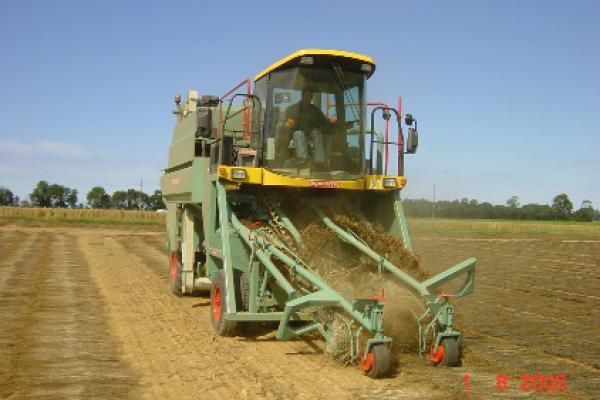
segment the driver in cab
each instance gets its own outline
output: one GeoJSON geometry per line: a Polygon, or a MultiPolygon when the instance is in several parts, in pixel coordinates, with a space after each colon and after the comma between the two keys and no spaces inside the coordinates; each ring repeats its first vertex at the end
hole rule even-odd
{"type": "Polygon", "coordinates": [[[308,133],[315,129],[318,129],[324,131],[331,131],[330,127],[331,125],[319,107],[318,107],[312,103],[314,92],[313,90],[307,88],[302,93],[301,100],[295,104],[290,106],[286,111],[285,126],[293,131],[302,131],[308,133]]]}
{"type": "Polygon", "coordinates": [[[285,154],[286,150],[291,151],[300,159],[307,159],[310,157],[309,152],[309,144],[312,149],[314,160],[319,163],[324,163],[326,159],[324,140],[321,133],[329,133],[333,131],[334,124],[327,119],[319,107],[311,103],[315,92],[309,88],[305,88],[302,93],[301,100],[287,108],[285,115],[284,135],[280,141],[281,145],[279,154],[285,154]]]}

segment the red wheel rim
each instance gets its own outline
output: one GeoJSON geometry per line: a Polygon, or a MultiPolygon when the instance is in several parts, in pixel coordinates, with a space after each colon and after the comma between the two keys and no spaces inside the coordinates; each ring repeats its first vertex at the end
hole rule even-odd
{"type": "Polygon", "coordinates": [[[373,368],[374,364],[374,356],[372,352],[370,352],[365,356],[361,357],[359,365],[360,369],[364,371],[366,373],[370,372],[373,368]]]}
{"type": "Polygon", "coordinates": [[[213,288],[212,296],[211,301],[212,306],[213,320],[215,321],[219,321],[221,316],[221,295],[220,288],[217,284],[213,288]]]}
{"type": "Polygon", "coordinates": [[[173,252],[171,258],[171,280],[174,284],[176,280],[177,270],[177,266],[178,262],[177,253],[175,252],[173,252]]]}
{"type": "Polygon", "coordinates": [[[439,364],[443,361],[445,353],[444,352],[444,347],[441,345],[439,345],[436,353],[434,350],[434,346],[431,347],[431,351],[430,358],[431,362],[435,365],[439,364]]]}

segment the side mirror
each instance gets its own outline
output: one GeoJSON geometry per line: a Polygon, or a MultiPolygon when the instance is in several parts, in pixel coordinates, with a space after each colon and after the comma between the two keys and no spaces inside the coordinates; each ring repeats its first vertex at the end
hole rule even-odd
{"type": "Polygon", "coordinates": [[[414,117],[410,114],[406,114],[405,119],[405,124],[409,126],[411,126],[412,125],[414,121],[414,117]]]}
{"type": "Polygon", "coordinates": [[[415,154],[418,146],[418,133],[417,129],[413,128],[409,128],[408,130],[407,141],[407,148],[406,153],[411,154],[415,154]]]}

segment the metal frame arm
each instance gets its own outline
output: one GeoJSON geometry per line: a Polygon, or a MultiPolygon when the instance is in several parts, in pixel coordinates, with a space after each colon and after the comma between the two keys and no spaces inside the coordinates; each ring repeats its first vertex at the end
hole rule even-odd
{"type": "Polygon", "coordinates": [[[475,266],[477,259],[471,257],[452,267],[428,279],[422,283],[429,291],[449,281],[455,279],[459,274],[468,273],[463,284],[455,293],[447,294],[453,297],[460,297],[469,294],[473,292],[475,266]]]}
{"type": "Polygon", "coordinates": [[[477,260],[474,258],[470,258],[430,278],[423,282],[419,282],[398,268],[358,239],[356,237],[334,223],[317,205],[312,204],[311,207],[322,220],[325,225],[331,229],[344,241],[354,246],[395,276],[405,284],[416,291],[423,296],[431,296],[431,290],[451,280],[464,273],[468,273],[462,286],[457,292],[449,295],[454,297],[458,297],[466,295],[473,292],[474,270],[477,260]]]}
{"type": "Polygon", "coordinates": [[[312,204],[312,208],[322,220],[326,226],[333,230],[342,240],[354,246],[376,262],[381,264],[384,268],[390,272],[407,285],[422,295],[428,295],[429,293],[424,285],[420,283],[409,275],[399,269],[380,255],[374,251],[368,246],[360,241],[354,236],[335,224],[318,206],[312,204]]]}
{"type": "MultiPolygon", "coordinates": [[[[232,212],[231,217],[232,225],[238,232],[245,242],[250,246],[255,246],[255,253],[271,273],[274,273],[265,263],[265,261],[272,266],[280,276],[279,278],[274,275],[279,284],[289,285],[289,282],[285,279],[266,255],[267,253],[273,255],[292,268],[294,272],[301,276],[320,290],[309,295],[314,297],[315,293],[319,293],[318,298],[323,301],[332,301],[338,304],[362,326],[369,331],[374,331],[374,328],[369,320],[360,312],[354,308],[352,304],[345,299],[322,280],[315,275],[314,271],[308,270],[276,247],[265,240],[256,248],[255,240],[258,236],[252,234],[252,232],[238,220],[236,216],[232,212]],[[259,257],[260,253],[264,257],[259,257]],[[263,251],[260,247],[264,247],[263,251]]],[[[311,298],[310,301],[316,301],[311,298]]],[[[307,302],[305,306],[310,305],[307,302]]],[[[298,300],[302,299],[301,296],[298,300]]]]}

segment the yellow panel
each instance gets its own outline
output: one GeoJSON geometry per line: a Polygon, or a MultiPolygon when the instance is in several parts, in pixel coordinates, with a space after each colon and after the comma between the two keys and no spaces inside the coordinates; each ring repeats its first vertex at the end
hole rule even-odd
{"type": "Polygon", "coordinates": [[[364,182],[362,178],[354,180],[330,180],[310,179],[290,177],[274,173],[265,169],[263,172],[263,185],[268,186],[285,186],[296,187],[319,188],[328,188],[354,190],[364,190],[364,182]]]}
{"type": "Polygon", "coordinates": [[[362,178],[351,180],[329,180],[298,178],[281,175],[262,168],[222,166],[218,166],[218,174],[219,178],[232,182],[270,186],[277,186],[331,189],[387,191],[399,190],[406,185],[406,178],[401,176],[367,175],[362,178]],[[245,169],[247,175],[246,179],[232,179],[232,169],[245,169]],[[396,180],[397,184],[395,188],[387,188],[383,187],[383,178],[392,178],[396,180]]]}
{"type": "Polygon", "coordinates": [[[371,57],[356,53],[338,50],[320,49],[303,49],[295,52],[285,57],[274,63],[257,74],[254,78],[255,81],[272,71],[284,65],[295,58],[302,56],[319,55],[329,55],[333,56],[351,58],[371,64],[375,66],[375,61],[371,57]]]}

